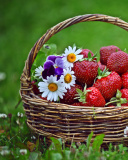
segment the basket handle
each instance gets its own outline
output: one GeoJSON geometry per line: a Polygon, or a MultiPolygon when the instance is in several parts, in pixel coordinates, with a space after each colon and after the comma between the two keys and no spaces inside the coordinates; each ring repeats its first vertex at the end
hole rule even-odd
{"type": "Polygon", "coordinates": [[[68,19],[62,22],[61,22],[50,29],[37,41],[31,50],[29,54],[25,64],[24,71],[23,71],[26,77],[29,78],[30,76],[30,70],[33,63],[35,59],[37,54],[41,48],[45,43],[46,42],[55,34],[64,29],[74,24],[76,24],[80,22],[93,21],[100,21],[110,23],[118,26],[128,31],[128,23],[116,17],[106,16],[108,15],[96,14],[87,14],[85,15],[76,16],[72,18],[70,18],[68,19]]]}

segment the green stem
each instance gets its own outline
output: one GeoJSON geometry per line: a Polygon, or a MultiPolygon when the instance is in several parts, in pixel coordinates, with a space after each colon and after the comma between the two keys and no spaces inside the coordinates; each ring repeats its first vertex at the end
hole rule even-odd
{"type": "Polygon", "coordinates": [[[111,101],[105,104],[105,106],[109,105],[109,104],[117,102],[117,103],[121,101],[119,100],[113,100],[115,101],[111,101]]]}

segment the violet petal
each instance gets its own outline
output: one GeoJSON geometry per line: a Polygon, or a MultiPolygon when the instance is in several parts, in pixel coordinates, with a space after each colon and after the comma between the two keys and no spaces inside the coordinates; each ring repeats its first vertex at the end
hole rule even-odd
{"type": "Polygon", "coordinates": [[[58,75],[62,75],[63,73],[63,69],[59,67],[55,69],[55,74],[58,75]]]}
{"type": "Polygon", "coordinates": [[[47,75],[48,69],[45,69],[42,73],[43,80],[44,79],[46,79],[47,75]]]}
{"type": "Polygon", "coordinates": [[[42,76],[45,80],[47,77],[48,76],[56,74],[55,73],[55,68],[51,65],[52,66],[48,69],[46,69],[42,72],[42,76]]]}
{"type": "Polygon", "coordinates": [[[64,68],[64,66],[62,58],[56,58],[55,63],[58,67],[64,68]]]}
{"type": "Polygon", "coordinates": [[[47,74],[47,76],[54,75],[55,73],[55,68],[52,66],[51,66],[48,71],[47,74]]]}
{"type": "Polygon", "coordinates": [[[51,55],[47,57],[46,61],[50,60],[51,61],[55,63],[55,60],[57,56],[53,55],[51,55]]]}
{"type": "Polygon", "coordinates": [[[55,62],[50,61],[52,60],[47,60],[44,64],[44,70],[47,69],[48,69],[55,64],[53,63],[55,62]]]}
{"type": "Polygon", "coordinates": [[[62,75],[57,75],[57,80],[59,80],[61,76],[62,75]]]}

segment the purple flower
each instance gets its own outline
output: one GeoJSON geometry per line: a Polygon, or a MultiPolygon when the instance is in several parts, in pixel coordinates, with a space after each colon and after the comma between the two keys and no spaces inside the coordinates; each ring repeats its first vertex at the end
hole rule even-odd
{"type": "MultiPolygon", "coordinates": [[[[55,69],[56,68],[61,67],[59,68],[64,68],[64,66],[63,61],[61,56],[57,56],[52,55],[48,56],[45,63],[48,65],[52,65],[52,61],[54,64],[55,69]],[[47,63],[48,62],[50,63],[47,63]]],[[[45,68],[44,67],[44,69],[45,69],[45,68]]]]}
{"type": "Polygon", "coordinates": [[[63,73],[63,68],[58,67],[58,68],[55,69],[55,74],[58,75],[62,75],[63,73]]]}
{"type": "Polygon", "coordinates": [[[48,77],[46,76],[55,75],[55,68],[51,65],[49,69],[45,69],[42,73],[42,77],[45,79],[48,77]]]}
{"type": "Polygon", "coordinates": [[[58,80],[59,78],[63,73],[63,70],[64,66],[63,61],[61,56],[57,56],[51,55],[49,56],[48,56],[45,63],[44,64],[44,71],[42,72],[42,76],[45,80],[47,76],[53,75],[57,75],[58,80]]]}
{"type": "Polygon", "coordinates": [[[50,67],[54,65],[54,62],[50,60],[47,60],[44,64],[44,71],[46,69],[50,69],[50,67]]]}
{"type": "Polygon", "coordinates": [[[62,58],[58,57],[55,59],[55,64],[57,69],[57,67],[64,68],[64,66],[62,58]]]}
{"type": "Polygon", "coordinates": [[[57,56],[51,55],[47,57],[46,61],[50,60],[51,61],[55,63],[55,58],[56,60],[57,56]]]}

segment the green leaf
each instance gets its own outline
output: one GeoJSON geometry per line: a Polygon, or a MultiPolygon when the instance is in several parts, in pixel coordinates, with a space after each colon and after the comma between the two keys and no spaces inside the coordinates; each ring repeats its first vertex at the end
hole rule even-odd
{"type": "Polygon", "coordinates": [[[116,98],[121,98],[122,94],[120,90],[117,89],[116,98]]]}
{"type": "Polygon", "coordinates": [[[104,77],[108,77],[106,76],[110,75],[111,72],[107,71],[109,70],[105,68],[103,71],[99,69],[101,68],[98,67],[98,74],[97,78],[100,79],[104,77]]]}
{"type": "Polygon", "coordinates": [[[92,52],[88,52],[88,59],[90,60],[92,58],[91,53],[92,52]]]}
{"type": "Polygon", "coordinates": [[[104,136],[106,135],[103,134],[99,134],[101,135],[96,136],[93,142],[92,149],[93,147],[93,149],[98,151],[100,147],[103,142],[104,136]]]}
{"type": "Polygon", "coordinates": [[[101,75],[101,71],[99,67],[98,68],[98,75],[100,76],[101,75]]]}
{"type": "Polygon", "coordinates": [[[125,98],[120,98],[121,104],[123,104],[127,103],[127,99],[125,98]]]}
{"type": "Polygon", "coordinates": [[[57,48],[56,44],[44,44],[40,51],[44,52],[46,57],[50,55],[56,55],[57,49],[57,48]]]}
{"type": "Polygon", "coordinates": [[[30,152],[29,160],[38,160],[38,153],[36,152],[30,152]]]}
{"type": "Polygon", "coordinates": [[[62,160],[63,157],[62,157],[61,153],[56,153],[52,151],[50,154],[51,156],[50,155],[50,160],[62,160]]]}
{"type": "Polygon", "coordinates": [[[62,150],[62,144],[60,140],[58,139],[53,138],[55,137],[50,137],[50,140],[51,138],[53,145],[54,143],[55,149],[59,152],[63,151],[62,150]]]}
{"type": "Polygon", "coordinates": [[[19,142],[15,144],[17,145],[16,146],[22,149],[22,148],[27,149],[28,149],[26,145],[23,143],[19,142]]]}
{"type": "Polygon", "coordinates": [[[69,160],[70,158],[71,151],[69,150],[64,150],[63,155],[63,156],[65,160],[69,160]]]}
{"type": "Polygon", "coordinates": [[[39,143],[39,135],[38,138],[36,141],[36,151],[38,151],[39,143]]]}
{"type": "Polygon", "coordinates": [[[89,149],[89,148],[93,134],[93,132],[91,132],[88,136],[88,137],[86,141],[87,149],[89,149]]]}

